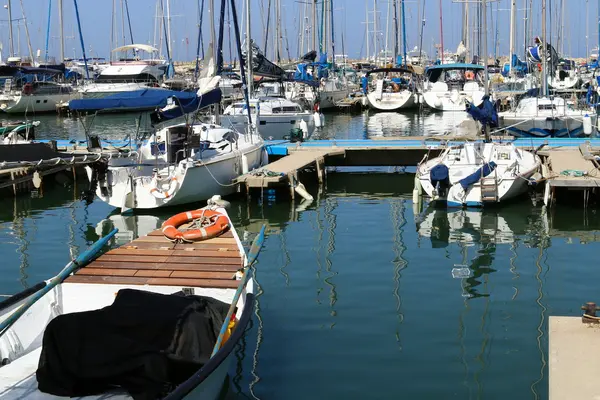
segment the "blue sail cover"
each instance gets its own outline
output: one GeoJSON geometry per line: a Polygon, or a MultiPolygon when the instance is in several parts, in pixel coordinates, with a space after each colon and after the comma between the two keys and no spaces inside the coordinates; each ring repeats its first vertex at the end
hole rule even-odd
{"type": "Polygon", "coordinates": [[[103,98],[88,98],[69,101],[69,108],[73,111],[134,111],[151,110],[160,107],[164,107],[167,103],[167,99],[174,96],[182,100],[194,99],[196,96],[196,92],[184,91],[176,91],[159,88],[148,88],[139,90],[116,93],[103,98]]]}
{"type": "Polygon", "coordinates": [[[487,176],[496,169],[497,165],[495,162],[491,161],[491,162],[485,164],[479,169],[472,174],[466,177],[459,181],[459,183],[463,188],[465,191],[468,187],[477,182],[483,177],[487,176]]]}
{"type": "Polygon", "coordinates": [[[157,110],[151,114],[151,120],[153,124],[163,122],[183,116],[185,114],[191,113],[221,101],[222,93],[220,89],[216,88],[200,96],[195,96],[192,98],[181,98],[177,96],[173,96],[173,101],[180,106],[163,110],[157,110]]]}
{"type": "Polygon", "coordinates": [[[498,116],[496,108],[487,95],[482,98],[482,103],[479,107],[472,104],[469,105],[466,111],[472,116],[474,120],[478,121],[484,126],[488,126],[493,128],[498,126],[498,116]]]}

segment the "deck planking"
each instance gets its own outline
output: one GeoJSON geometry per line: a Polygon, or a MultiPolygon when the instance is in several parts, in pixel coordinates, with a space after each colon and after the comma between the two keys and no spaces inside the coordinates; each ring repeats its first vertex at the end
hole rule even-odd
{"type": "Polygon", "coordinates": [[[243,265],[243,256],[240,252],[232,232],[228,231],[218,237],[195,243],[174,243],[165,238],[160,230],[155,230],[147,235],[136,239],[118,248],[110,250],[85,267],[80,269],[65,281],[72,283],[116,284],[129,285],[155,285],[220,288],[237,288],[240,282],[235,280],[235,274],[243,265]]]}

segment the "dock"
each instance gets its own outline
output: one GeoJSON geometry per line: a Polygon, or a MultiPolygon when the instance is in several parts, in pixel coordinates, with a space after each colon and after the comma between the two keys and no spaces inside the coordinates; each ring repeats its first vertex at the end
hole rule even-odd
{"type": "Polygon", "coordinates": [[[155,230],[147,235],[134,240],[118,248],[105,253],[87,266],[78,270],[75,274],[69,277],[65,282],[82,283],[132,285],[158,285],[192,287],[221,288],[236,289],[240,284],[234,278],[236,271],[243,267],[244,261],[232,232],[228,231],[218,237],[199,242],[189,243],[173,243],[166,238],[160,230],[155,230]]]}
{"type": "Polygon", "coordinates": [[[550,316],[549,321],[549,400],[594,399],[600,398],[600,387],[596,381],[597,373],[600,369],[600,359],[595,356],[593,350],[600,346],[600,324],[584,324],[581,317],[562,317],[550,316]]]}

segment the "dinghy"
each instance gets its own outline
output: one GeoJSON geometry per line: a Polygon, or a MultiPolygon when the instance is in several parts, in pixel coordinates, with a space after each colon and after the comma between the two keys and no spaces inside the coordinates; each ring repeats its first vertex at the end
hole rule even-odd
{"type": "MultiPolygon", "coordinates": [[[[252,312],[254,296],[253,282],[249,268],[256,259],[264,239],[264,226],[257,236],[247,257],[225,209],[211,208],[211,212],[220,214],[229,223],[220,236],[200,242],[171,242],[158,230],[94,259],[96,255],[115,235],[116,229],[100,240],[54,278],[10,298],[0,305],[0,389],[3,399],[30,399],[82,397],[89,399],[133,399],[183,398],[216,399],[222,390],[234,355],[233,351],[243,335],[252,312]]],[[[203,221],[195,220],[190,228],[199,230],[203,221]]]]}
{"type": "Polygon", "coordinates": [[[517,148],[511,143],[496,143],[471,142],[456,146],[450,146],[438,157],[425,161],[418,166],[417,173],[418,182],[426,193],[435,201],[443,203],[450,207],[458,207],[467,206],[480,207],[485,204],[498,203],[515,197],[526,192],[531,178],[537,171],[541,164],[540,157],[531,153],[517,148]]]}

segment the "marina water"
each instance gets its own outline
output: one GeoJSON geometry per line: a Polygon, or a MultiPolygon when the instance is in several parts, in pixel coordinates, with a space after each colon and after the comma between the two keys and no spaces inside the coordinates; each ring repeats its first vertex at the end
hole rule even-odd
{"type": "MultiPolygon", "coordinates": [[[[600,300],[594,284],[600,277],[596,264],[600,238],[600,216],[594,211],[560,205],[548,210],[525,198],[502,207],[481,211],[419,209],[412,202],[413,175],[399,168],[360,170],[330,169],[324,191],[308,186],[316,200],[311,204],[291,204],[287,197],[233,199],[230,213],[240,235],[248,245],[263,223],[268,225],[268,236],[255,271],[259,288],[255,313],[242,344],[236,350],[237,362],[231,373],[226,398],[293,399],[450,399],[543,399],[548,397],[548,315],[579,315],[582,302],[600,300]]],[[[2,198],[0,209],[0,294],[10,295],[54,275],[74,255],[81,252],[115,221],[126,225],[134,235],[160,223],[174,213],[195,205],[138,216],[124,222],[113,208],[99,201],[87,205],[78,199],[87,182],[66,182],[50,185],[34,197],[2,198]]],[[[362,114],[327,115],[327,126],[317,137],[346,139],[443,133],[455,125],[460,116],[429,114],[362,114]]],[[[97,116],[92,128],[106,138],[119,139],[136,129],[135,115],[97,116]]],[[[37,131],[37,138],[84,138],[81,122],[46,116],[37,131]]],[[[128,240],[126,231],[119,240],[128,240]]]]}

